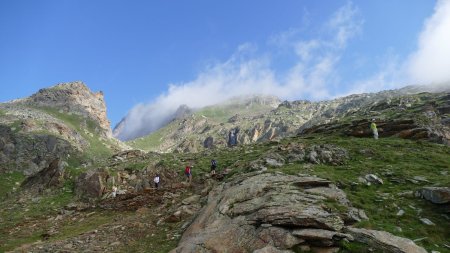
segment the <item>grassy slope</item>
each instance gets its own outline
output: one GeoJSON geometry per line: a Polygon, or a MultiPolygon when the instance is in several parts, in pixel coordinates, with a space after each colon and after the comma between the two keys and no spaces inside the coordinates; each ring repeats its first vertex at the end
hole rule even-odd
{"type": "MultiPolygon", "coordinates": [[[[90,144],[88,148],[81,157],[73,156],[67,160],[69,165],[66,169],[67,177],[68,178],[63,188],[44,193],[42,197],[34,203],[23,205],[12,205],[11,201],[15,202],[16,198],[20,198],[20,193],[10,193],[14,188],[18,190],[21,182],[26,178],[20,173],[13,172],[5,174],[0,177],[0,200],[2,207],[0,210],[0,240],[0,252],[12,249],[25,243],[29,243],[41,239],[40,236],[44,231],[32,234],[11,235],[6,232],[14,227],[27,225],[30,220],[37,222],[42,219],[58,213],[61,208],[71,202],[75,197],[73,191],[74,178],[84,170],[79,168],[81,161],[87,159],[100,159],[108,157],[112,154],[112,151],[106,147],[104,142],[95,133],[96,123],[89,119],[83,119],[79,116],[62,113],[55,109],[49,108],[37,108],[61,120],[68,126],[80,133],[90,144]],[[94,135],[86,134],[79,123],[86,120],[87,124],[87,130],[94,135]]],[[[61,236],[72,236],[81,231],[86,231],[90,230],[99,224],[106,222],[102,214],[93,224],[89,225],[91,223],[82,224],[76,229],[66,229],[61,236]]],[[[11,127],[19,128],[13,124],[11,127]]]]}
{"type": "Polygon", "coordinates": [[[43,111],[61,120],[68,126],[77,131],[85,139],[90,143],[89,148],[85,151],[85,155],[90,158],[102,158],[110,156],[112,152],[105,144],[95,132],[97,125],[93,120],[83,118],[77,115],[70,115],[66,113],[60,113],[57,109],[51,108],[43,108],[41,107],[36,109],[38,109],[43,111]],[[82,121],[86,121],[87,125],[87,130],[94,135],[91,135],[85,133],[80,124],[82,121]]]}
{"type": "MultiPolygon", "coordinates": [[[[162,154],[158,164],[181,172],[186,163],[191,160],[194,164],[193,177],[198,180],[209,173],[209,162],[212,157],[219,161],[219,171],[225,168],[233,168],[232,176],[237,176],[248,169],[248,163],[262,157],[268,152],[277,152],[277,145],[291,143],[318,144],[333,144],[347,149],[350,157],[346,164],[338,166],[324,165],[312,165],[301,163],[287,164],[280,168],[269,168],[269,171],[280,171],[291,174],[304,173],[316,175],[333,181],[346,192],[353,205],[365,210],[370,219],[355,226],[388,231],[399,236],[406,237],[412,239],[427,238],[416,243],[430,250],[437,250],[441,252],[446,252],[442,246],[450,237],[450,222],[442,215],[437,206],[424,200],[409,196],[400,197],[398,194],[416,190],[424,186],[434,185],[439,186],[450,186],[450,159],[450,147],[421,141],[412,141],[395,138],[382,138],[377,141],[367,138],[350,138],[335,136],[314,135],[309,138],[296,137],[284,139],[281,143],[269,142],[229,149],[223,149],[194,154],[162,154]],[[357,178],[368,173],[375,173],[386,182],[382,185],[353,185],[357,178]],[[414,183],[407,180],[416,176],[423,176],[432,183],[414,183]],[[437,226],[427,226],[420,222],[419,217],[425,217],[434,222],[437,226]],[[398,208],[402,208],[405,212],[405,216],[397,217],[398,208]],[[402,183],[390,182],[393,177],[402,183]]],[[[11,249],[18,245],[39,240],[39,235],[34,234],[12,237],[4,233],[12,226],[25,223],[23,209],[2,211],[1,217],[5,217],[6,223],[0,222],[0,237],[9,239],[8,244],[0,247],[0,249],[11,249]]],[[[55,212],[59,206],[70,201],[72,194],[66,190],[70,188],[53,195],[45,195],[40,203],[32,204],[38,206],[29,208],[32,212],[26,214],[27,219],[44,219],[50,213],[55,212]],[[45,210],[43,206],[50,206],[55,207],[45,210]]],[[[152,250],[152,252],[165,252],[175,245],[174,241],[166,242],[165,232],[146,239],[138,240],[130,246],[130,250],[135,251],[152,250]]],[[[96,217],[98,223],[81,223],[79,230],[71,230],[71,223],[62,229],[63,233],[58,235],[58,239],[64,239],[92,229],[97,225],[108,221],[105,217],[126,215],[119,212],[111,213],[99,211],[96,217]]],[[[122,166],[139,169],[143,168],[145,164],[154,163],[155,156],[148,160],[138,161],[122,166]]],[[[347,244],[348,252],[361,252],[361,245],[347,244]]]]}
{"type": "MultiPolygon", "coordinates": [[[[403,197],[398,194],[417,190],[424,186],[450,186],[450,180],[450,147],[421,141],[412,141],[395,138],[387,138],[376,141],[368,138],[349,138],[317,135],[312,139],[292,138],[283,140],[282,143],[297,142],[308,144],[315,144],[330,143],[348,149],[350,158],[345,165],[338,166],[322,165],[305,166],[301,163],[288,164],[280,168],[270,168],[269,171],[281,171],[292,174],[301,173],[307,173],[329,179],[339,185],[347,194],[354,206],[365,210],[370,219],[355,226],[388,231],[399,236],[406,237],[411,239],[426,238],[417,243],[429,250],[437,250],[445,252],[442,246],[450,236],[450,222],[442,214],[437,206],[421,199],[416,198],[409,194],[403,197]],[[368,173],[375,173],[384,180],[385,184],[368,186],[360,185],[352,186],[360,176],[364,177],[368,173]],[[423,176],[431,183],[414,183],[407,180],[416,176],[423,176]],[[437,226],[429,226],[422,224],[419,218],[427,218],[434,222],[437,226]],[[395,216],[400,207],[405,211],[405,215],[401,217],[395,216]],[[392,177],[404,182],[400,183],[389,182],[392,177]],[[364,152],[371,153],[367,156],[364,152]]],[[[195,165],[193,172],[194,177],[209,173],[209,160],[214,157],[218,160],[220,170],[227,167],[235,168],[234,175],[245,169],[247,162],[254,160],[273,148],[271,142],[233,149],[220,150],[198,154],[180,154],[176,156],[166,153],[164,163],[175,168],[183,168],[183,163],[179,161],[193,160],[195,165]]]]}

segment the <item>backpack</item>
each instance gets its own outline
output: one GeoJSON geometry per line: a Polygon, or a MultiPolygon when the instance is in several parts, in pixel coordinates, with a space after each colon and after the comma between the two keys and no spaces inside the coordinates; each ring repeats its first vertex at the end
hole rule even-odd
{"type": "Polygon", "coordinates": [[[213,166],[217,166],[217,164],[216,160],[212,160],[211,163],[213,166]]]}

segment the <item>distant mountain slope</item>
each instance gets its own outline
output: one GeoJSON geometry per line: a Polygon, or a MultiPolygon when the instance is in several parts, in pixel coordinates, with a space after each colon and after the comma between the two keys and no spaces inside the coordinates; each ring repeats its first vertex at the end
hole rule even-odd
{"type": "Polygon", "coordinates": [[[207,107],[196,112],[189,117],[172,121],[168,125],[149,135],[127,142],[133,147],[151,151],[164,152],[194,152],[207,148],[229,146],[277,139],[298,134],[303,130],[321,124],[325,124],[342,120],[359,119],[371,119],[375,117],[379,119],[393,119],[401,114],[405,107],[412,107],[418,110],[407,115],[417,122],[411,126],[429,128],[435,134],[439,134],[441,140],[450,139],[448,135],[448,126],[446,122],[448,115],[440,112],[437,106],[432,109],[437,118],[431,123],[417,120],[424,114],[422,106],[445,99],[445,92],[450,92],[450,85],[442,85],[431,88],[427,86],[409,86],[401,89],[384,91],[376,93],[369,93],[352,95],[327,101],[316,102],[304,101],[284,101],[277,106],[259,107],[257,103],[249,106],[242,106],[237,102],[231,100],[224,104],[207,107]],[[426,104],[418,94],[425,91],[438,92],[426,98],[426,104]],[[389,113],[376,105],[389,104],[389,113]],[[444,98],[439,97],[443,94],[444,98]]]}
{"type": "Polygon", "coordinates": [[[97,93],[91,92],[87,86],[81,82],[59,84],[49,88],[42,89],[28,98],[19,99],[4,103],[0,103],[0,171],[15,169],[30,174],[38,171],[48,165],[51,160],[57,157],[68,158],[70,154],[78,154],[91,158],[109,155],[114,150],[122,149],[123,144],[112,138],[109,120],[106,115],[106,106],[101,92],[97,93]]]}

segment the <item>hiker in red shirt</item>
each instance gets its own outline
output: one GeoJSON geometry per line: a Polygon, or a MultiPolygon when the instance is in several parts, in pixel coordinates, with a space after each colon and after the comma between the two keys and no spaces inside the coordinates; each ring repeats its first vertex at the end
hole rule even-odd
{"type": "Polygon", "coordinates": [[[192,177],[191,168],[194,167],[189,165],[187,166],[186,166],[185,170],[185,174],[187,178],[187,180],[190,184],[191,183],[192,177]]]}

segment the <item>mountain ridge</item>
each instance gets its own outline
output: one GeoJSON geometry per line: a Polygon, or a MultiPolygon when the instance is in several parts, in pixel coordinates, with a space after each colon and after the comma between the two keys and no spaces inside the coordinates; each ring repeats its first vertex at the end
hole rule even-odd
{"type": "MultiPolygon", "coordinates": [[[[280,102],[276,108],[268,108],[262,111],[245,111],[238,106],[233,109],[232,102],[228,102],[229,107],[224,107],[223,104],[206,107],[198,110],[189,117],[172,121],[166,126],[147,136],[126,142],[131,146],[149,151],[168,152],[176,150],[180,152],[194,152],[202,149],[217,146],[223,147],[228,145],[230,132],[239,131],[237,139],[240,144],[277,139],[298,134],[304,129],[312,127],[318,124],[324,124],[339,120],[346,117],[372,118],[380,116],[376,113],[372,113],[370,109],[380,103],[388,103],[395,110],[401,110],[412,106],[410,100],[419,104],[423,102],[413,97],[422,92],[431,90],[437,94],[441,92],[450,92],[450,85],[442,85],[431,88],[427,86],[408,86],[400,89],[383,91],[372,93],[355,94],[330,100],[315,102],[305,100],[289,101],[280,102]]],[[[444,134],[445,138],[449,139],[448,134],[444,134]]],[[[435,108],[439,115],[439,111],[435,108]]]]}

